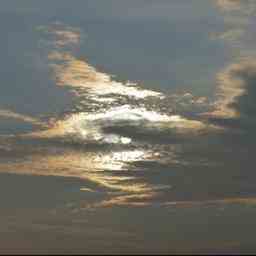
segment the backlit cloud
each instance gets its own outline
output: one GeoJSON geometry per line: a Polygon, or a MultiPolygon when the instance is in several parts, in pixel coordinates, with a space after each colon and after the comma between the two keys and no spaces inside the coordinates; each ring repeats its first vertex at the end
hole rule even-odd
{"type": "Polygon", "coordinates": [[[256,89],[255,85],[256,81],[256,59],[247,59],[235,64],[231,64],[223,71],[218,75],[218,81],[219,85],[218,90],[218,98],[215,104],[215,110],[211,112],[206,114],[211,117],[213,121],[225,126],[234,126],[238,128],[247,128],[252,125],[255,126],[254,118],[253,118],[256,112],[256,89]]]}
{"type": "Polygon", "coordinates": [[[53,43],[56,48],[61,48],[75,46],[79,45],[81,41],[81,34],[80,29],[68,26],[65,26],[61,23],[56,22],[56,23],[49,27],[43,26],[41,26],[37,27],[37,30],[44,33],[49,36],[54,40],[50,41],[53,43]]]}
{"type": "MultiPolygon", "coordinates": [[[[230,11],[231,10],[237,10],[241,9],[241,1],[239,0],[217,0],[217,5],[224,10],[230,11]]],[[[246,0],[241,0],[244,1],[248,1],[246,0]]]]}
{"type": "Polygon", "coordinates": [[[32,117],[27,115],[23,115],[18,113],[12,112],[14,111],[0,109],[0,117],[1,117],[9,119],[14,119],[19,120],[24,122],[33,124],[34,125],[45,127],[45,123],[41,122],[39,119],[35,118],[32,117]]]}

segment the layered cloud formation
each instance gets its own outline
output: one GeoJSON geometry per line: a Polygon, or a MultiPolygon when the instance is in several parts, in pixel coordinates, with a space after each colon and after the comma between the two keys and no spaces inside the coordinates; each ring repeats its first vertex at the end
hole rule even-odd
{"type": "Polygon", "coordinates": [[[229,29],[219,36],[219,39],[227,41],[229,47],[234,50],[235,56],[232,62],[217,74],[217,99],[214,105],[215,110],[210,113],[210,115],[214,121],[222,125],[233,126],[240,128],[246,129],[255,123],[254,118],[256,97],[254,88],[256,84],[256,65],[255,48],[254,43],[256,39],[253,34],[254,30],[253,24],[255,23],[253,14],[256,10],[256,2],[250,0],[246,1],[232,0],[220,0],[216,2],[223,12],[224,17],[226,24],[229,29]]]}

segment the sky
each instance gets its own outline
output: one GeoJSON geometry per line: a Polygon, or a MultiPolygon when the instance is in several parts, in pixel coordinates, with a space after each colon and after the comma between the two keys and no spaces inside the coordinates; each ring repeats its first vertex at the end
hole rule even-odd
{"type": "Polygon", "coordinates": [[[255,250],[255,233],[253,229],[255,210],[254,158],[255,146],[255,92],[254,87],[256,76],[255,35],[255,22],[256,2],[252,0],[162,0],[158,1],[92,0],[61,1],[3,0],[0,4],[1,57],[0,132],[1,219],[3,229],[0,233],[6,238],[0,245],[0,249],[9,252],[21,251],[26,252],[160,252],[250,252],[255,250]],[[53,242],[54,238],[59,237],[60,242],[53,242]],[[46,241],[39,240],[41,235],[46,241]]]}

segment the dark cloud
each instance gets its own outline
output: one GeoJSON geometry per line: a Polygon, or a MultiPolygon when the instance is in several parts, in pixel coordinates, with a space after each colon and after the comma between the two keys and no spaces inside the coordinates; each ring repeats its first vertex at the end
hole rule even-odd
{"type": "Polygon", "coordinates": [[[256,62],[253,58],[239,62],[241,63],[232,64],[219,74],[219,93],[218,91],[219,99],[215,102],[216,110],[210,113],[210,121],[220,125],[236,128],[248,129],[251,127],[255,127],[256,123],[255,121],[256,105],[256,62]]]}

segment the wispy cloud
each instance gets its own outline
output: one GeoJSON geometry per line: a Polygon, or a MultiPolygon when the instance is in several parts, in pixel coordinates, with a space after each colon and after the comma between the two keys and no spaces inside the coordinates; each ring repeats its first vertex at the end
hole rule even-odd
{"type": "MultiPolygon", "coordinates": [[[[242,8],[242,4],[240,0],[216,0],[218,6],[224,10],[228,11],[239,10],[242,8]]],[[[241,0],[244,2],[249,2],[246,0],[241,0]]]]}
{"type": "Polygon", "coordinates": [[[0,109],[0,117],[3,117],[9,119],[14,119],[22,121],[27,123],[31,123],[31,124],[43,127],[46,127],[45,123],[36,118],[26,115],[24,115],[14,112],[10,110],[6,110],[0,109]]]}

